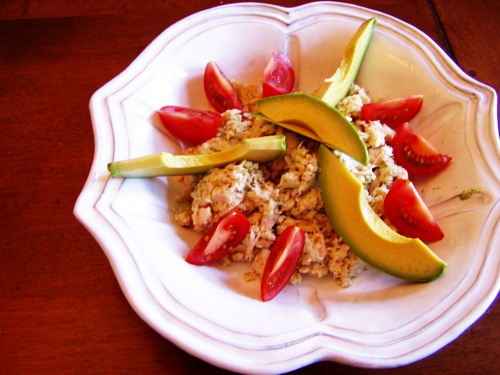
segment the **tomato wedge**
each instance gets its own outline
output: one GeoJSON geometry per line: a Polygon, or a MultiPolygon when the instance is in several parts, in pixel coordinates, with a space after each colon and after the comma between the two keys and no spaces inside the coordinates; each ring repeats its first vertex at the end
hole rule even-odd
{"type": "Polygon", "coordinates": [[[186,261],[191,264],[196,265],[206,265],[222,259],[230,253],[237,246],[241,243],[248,233],[250,229],[250,222],[242,212],[238,209],[234,208],[226,214],[203,235],[187,256],[186,261]]]}
{"type": "Polygon", "coordinates": [[[230,81],[215,62],[211,61],[206,66],[204,74],[204,87],[206,95],[210,103],[217,112],[221,113],[231,109],[242,109],[242,105],[235,89],[230,81]]]}
{"type": "Polygon", "coordinates": [[[398,127],[392,141],[392,145],[395,162],[406,169],[411,175],[429,175],[438,172],[447,166],[453,158],[445,154],[441,153],[423,137],[414,132],[409,123],[404,123],[398,127]]]}
{"type": "Polygon", "coordinates": [[[364,104],[361,109],[361,116],[364,121],[374,121],[378,120],[392,128],[395,129],[400,125],[411,120],[417,115],[421,108],[423,103],[423,95],[415,95],[411,96],[374,102],[364,104]]]}
{"type": "Polygon", "coordinates": [[[445,236],[427,206],[415,188],[411,181],[404,179],[397,179],[393,184],[384,201],[384,205],[385,213],[390,222],[395,226],[399,233],[407,237],[418,238],[425,242],[439,241],[445,236]]]}
{"type": "Polygon", "coordinates": [[[164,126],[175,136],[184,141],[195,143],[202,143],[216,135],[219,128],[222,123],[222,116],[216,113],[198,110],[177,106],[163,106],[158,112],[160,118],[164,126]]]}
{"type": "Polygon", "coordinates": [[[274,52],[264,71],[263,93],[263,97],[286,94],[292,92],[295,84],[295,73],[292,65],[289,59],[285,53],[281,51],[274,52]]]}
{"type": "Polygon", "coordinates": [[[272,248],[269,256],[266,262],[261,283],[261,297],[264,302],[270,301],[286,286],[293,274],[303,253],[305,241],[305,234],[304,230],[294,225],[290,225],[280,234],[272,248]]]}

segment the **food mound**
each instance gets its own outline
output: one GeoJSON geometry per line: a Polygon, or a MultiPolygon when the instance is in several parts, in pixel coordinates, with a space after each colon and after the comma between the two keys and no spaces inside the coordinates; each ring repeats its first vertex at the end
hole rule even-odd
{"type": "MultiPolygon", "coordinates": [[[[347,287],[368,266],[356,256],[335,232],[327,218],[318,184],[318,163],[317,154],[319,143],[252,115],[256,110],[255,105],[261,94],[258,87],[235,84],[244,110],[229,110],[223,113],[223,124],[215,137],[199,145],[185,150],[185,154],[203,154],[220,151],[236,145],[243,139],[283,133],[286,137],[287,149],[282,158],[266,163],[244,161],[213,169],[202,175],[189,175],[180,177],[185,187],[184,193],[178,197],[178,206],[173,213],[174,222],[203,233],[234,207],[239,208],[248,218],[251,224],[250,232],[239,246],[221,262],[227,265],[233,262],[252,262],[251,270],[243,276],[249,281],[261,278],[270,251],[276,239],[288,226],[295,224],[306,232],[304,252],[290,282],[300,283],[304,274],[319,278],[331,275],[338,286],[347,287]]],[[[367,147],[369,155],[369,164],[364,166],[348,156],[338,153],[341,160],[363,185],[370,204],[376,213],[385,220],[383,201],[393,182],[398,178],[408,178],[407,171],[394,163],[392,149],[389,145],[395,131],[378,121],[367,122],[360,119],[361,106],[371,100],[363,88],[353,84],[348,95],[336,108],[353,123],[367,147]]]]}

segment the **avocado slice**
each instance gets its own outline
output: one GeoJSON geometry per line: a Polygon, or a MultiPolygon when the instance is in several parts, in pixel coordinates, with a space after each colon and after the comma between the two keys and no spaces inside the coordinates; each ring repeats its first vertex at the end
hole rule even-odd
{"type": "Polygon", "coordinates": [[[196,174],[204,173],[212,168],[226,165],[235,162],[246,160],[257,162],[268,162],[280,157],[286,152],[286,137],[283,135],[268,136],[245,139],[235,146],[231,148],[218,152],[208,154],[194,155],[175,155],[164,152],[142,157],[121,161],[108,163],[108,169],[113,177],[146,177],[169,176],[196,174]]]}
{"type": "Polygon", "coordinates": [[[257,102],[257,108],[259,112],[256,115],[276,124],[283,127],[326,144],[329,147],[336,149],[345,153],[352,157],[364,165],[368,165],[368,155],[366,145],[360,137],[359,133],[351,122],[335,108],[329,105],[320,99],[308,94],[297,93],[293,94],[278,95],[261,99],[257,102]]]}
{"type": "Polygon", "coordinates": [[[362,62],[371,40],[374,28],[377,22],[377,18],[373,17],[362,24],[357,31],[348,44],[345,50],[339,66],[332,77],[325,79],[321,86],[313,94],[320,98],[330,105],[335,106],[346,96],[360,69],[362,62]]]}
{"type": "Polygon", "coordinates": [[[327,215],[334,229],[350,247],[353,252],[368,264],[395,277],[414,282],[426,282],[435,279],[444,273],[447,266],[445,262],[432,252],[421,240],[406,237],[399,234],[387,225],[373,210],[369,204],[364,192],[362,185],[334,154],[323,145],[320,145],[318,153],[319,173],[318,179],[327,215]]]}

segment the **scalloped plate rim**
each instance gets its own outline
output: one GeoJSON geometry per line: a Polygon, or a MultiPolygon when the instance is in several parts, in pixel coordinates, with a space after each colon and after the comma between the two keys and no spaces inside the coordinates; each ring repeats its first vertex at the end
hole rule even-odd
{"type": "MultiPolygon", "coordinates": [[[[110,150],[104,148],[111,137],[114,129],[104,129],[96,127],[102,116],[108,116],[106,105],[107,91],[115,88],[119,81],[133,75],[135,70],[144,68],[143,63],[153,47],[157,47],[161,37],[169,33],[175,34],[175,30],[181,29],[189,24],[208,16],[214,12],[226,13],[231,9],[236,9],[257,7],[281,14],[285,17],[295,12],[306,12],[310,9],[328,8],[327,10],[346,7],[352,10],[373,14],[399,24],[403,22],[391,16],[353,5],[324,2],[306,4],[292,9],[268,4],[252,3],[229,4],[205,10],[188,17],[172,25],[156,38],[130,66],[94,94],[90,104],[96,142],[96,150],[89,177],[75,206],[74,214],[92,234],[106,253],[125,295],[136,312],[158,332],[185,350],[217,366],[238,371],[249,371],[259,373],[289,371],[322,360],[333,360],[343,363],[361,367],[393,367],[407,364],[431,354],[451,341],[481,316],[495,298],[499,288],[498,277],[494,285],[482,300],[465,318],[458,322],[453,332],[449,332],[432,345],[402,360],[390,360],[371,363],[365,359],[339,353],[333,353],[321,346],[310,353],[302,354],[284,361],[238,364],[214,354],[205,353],[206,345],[197,345],[191,341],[178,337],[174,333],[194,335],[194,341],[199,340],[198,332],[187,327],[180,329],[170,322],[166,322],[163,315],[166,311],[155,311],[154,300],[145,284],[132,287],[133,282],[142,280],[131,254],[118,254],[111,247],[118,246],[123,249],[127,249],[127,245],[102,214],[98,205],[105,206],[102,199],[94,200],[105,188],[109,178],[102,174],[102,165],[107,163],[110,150]]],[[[493,89],[465,75],[427,36],[426,42],[450,67],[450,72],[460,77],[461,84],[469,83],[482,91],[492,105],[490,116],[496,119],[496,95],[493,89]]],[[[492,243],[498,243],[498,221],[493,230],[492,243]]],[[[491,149],[498,151],[498,141],[491,149]]],[[[499,167],[493,163],[492,168],[499,167]]],[[[497,208],[493,213],[498,212],[498,201],[497,208]]]]}

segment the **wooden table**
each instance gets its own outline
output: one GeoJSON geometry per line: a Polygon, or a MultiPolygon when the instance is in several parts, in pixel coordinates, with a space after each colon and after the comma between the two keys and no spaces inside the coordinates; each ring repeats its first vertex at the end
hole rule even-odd
{"type": "MultiPolygon", "coordinates": [[[[72,212],[75,201],[85,182],[93,158],[94,141],[88,107],[91,94],[119,73],[162,31],[175,22],[195,12],[228,2],[213,0],[168,1],[98,0],[78,1],[56,0],[10,1],[0,2],[0,157],[2,176],[0,183],[0,374],[216,374],[227,373],[185,353],[156,333],[137,316],[126,301],[104,254],[94,239],[74,217],[72,212]]],[[[354,3],[393,15],[423,30],[450,54],[466,73],[498,90],[500,86],[498,46],[500,42],[498,27],[500,14],[495,0],[411,0],[359,0],[354,3]]],[[[499,343],[500,306],[494,303],[481,319],[452,343],[430,357],[402,368],[370,371],[328,362],[315,364],[295,372],[299,374],[331,373],[350,374],[499,374],[499,343]]],[[[275,3],[286,6],[296,6],[304,2],[280,0],[275,3]]]]}

